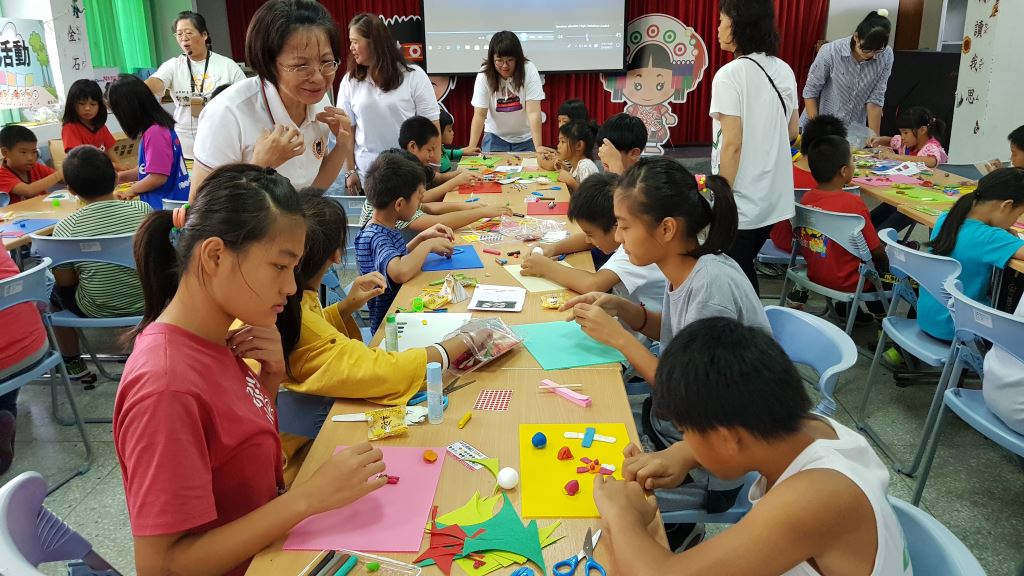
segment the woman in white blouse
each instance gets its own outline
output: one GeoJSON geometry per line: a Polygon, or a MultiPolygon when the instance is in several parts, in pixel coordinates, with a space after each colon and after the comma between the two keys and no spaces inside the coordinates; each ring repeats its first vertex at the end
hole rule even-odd
{"type": "Polygon", "coordinates": [[[539,73],[534,63],[525,57],[519,38],[511,31],[501,31],[492,36],[489,43],[488,54],[476,79],[471,103],[475,110],[471,125],[469,147],[479,146],[483,152],[507,152],[552,151],[543,146],[542,137],[540,104],[545,97],[539,73]],[[482,132],[484,141],[480,145],[482,132]]]}
{"type": "Polygon", "coordinates": [[[340,84],[337,105],[347,113],[353,124],[355,139],[353,152],[347,163],[346,188],[349,194],[358,193],[361,189],[361,177],[381,152],[398,146],[400,127],[405,120],[414,116],[422,116],[434,122],[440,134],[439,119],[440,110],[430,80],[421,68],[407,63],[380,17],[371,13],[360,13],[353,18],[349,26],[349,51],[347,72],[340,84]]]}

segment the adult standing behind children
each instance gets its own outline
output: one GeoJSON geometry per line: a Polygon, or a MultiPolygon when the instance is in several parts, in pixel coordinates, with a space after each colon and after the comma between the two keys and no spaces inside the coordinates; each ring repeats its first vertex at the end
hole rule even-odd
{"type": "Polygon", "coordinates": [[[737,205],[739,232],[727,253],[741,267],[757,293],[759,288],[754,265],[756,255],[769,236],[772,224],[794,216],[792,161],[789,143],[796,138],[798,129],[796,80],[792,68],[778,57],[779,34],[775,26],[775,12],[772,0],[721,0],[718,42],[722,49],[735,55],[735,59],[721,68],[713,79],[710,113],[713,120],[712,170],[731,184],[737,205]]]}
{"type": "Polygon", "coordinates": [[[332,17],[321,4],[313,0],[270,0],[258,9],[249,25],[246,37],[246,60],[258,75],[233,85],[202,111],[194,149],[195,159],[190,197],[192,201],[203,180],[217,167],[243,162],[276,169],[297,188],[311,185],[325,189],[333,183],[350,153],[349,120],[342,110],[330,106],[327,94],[339,65],[340,35],[332,17]],[[338,141],[333,149],[328,150],[331,135],[338,141]]]}
{"type": "Polygon", "coordinates": [[[173,23],[174,35],[183,53],[165,62],[145,81],[157,98],[161,98],[169,90],[175,103],[174,117],[184,156],[189,159],[193,159],[193,147],[200,113],[205,105],[212,97],[212,93],[218,86],[235,83],[245,79],[245,75],[237,63],[229,58],[212,52],[212,40],[208,31],[205,19],[201,14],[190,11],[183,11],[178,14],[173,23]]]}
{"type": "Polygon", "coordinates": [[[381,152],[392,147],[397,140],[402,122],[414,116],[422,116],[434,122],[440,133],[439,118],[440,108],[429,79],[422,69],[407,63],[380,17],[371,13],[359,13],[349,23],[349,53],[346,74],[339,87],[337,103],[350,117],[354,128],[355,143],[351,158],[347,158],[346,189],[351,192],[362,190],[361,182],[369,167],[381,152]]]}
{"type": "Polygon", "coordinates": [[[494,34],[489,43],[487,57],[476,77],[471,103],[474,108],[474,116],[471,125],[469,147],[476,147],[484,136],[480,148],[485,152],[527,152],[545,149],[542,140],[540,103],[545,97],[539,73],[535,64],[525,57],[521,43],[515,33],[506,30],[494,34]]]}

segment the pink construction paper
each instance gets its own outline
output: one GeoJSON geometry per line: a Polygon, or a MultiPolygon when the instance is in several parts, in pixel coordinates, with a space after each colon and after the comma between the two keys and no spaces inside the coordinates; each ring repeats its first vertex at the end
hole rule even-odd
{"type": "Polygon", "coordinates": [[[853,183],[872,186],[887,186],[893,184],[904,184],[919,185],[923,183],[923,180],[905,175],[896,174],[894,175],[869,177],[862,177],[854,178],[853,183]]]}
{"type": "Polygon", "coordinates": [[[434,498],[446,451],[444,447],[423,448],[401,447],[380,447],[383,453],[387,474],[401,478],[397,484],[389,484],[345,507],[315,515],[298,524],[290,533],[283,547],[286,550],[331,550],[346,549],[365,552],[419,552],[424,535],[424,530],[434,498]],[[432,449],[439,457],[433,464],[424,461],[422,456],[425,449],[432,449]]]}

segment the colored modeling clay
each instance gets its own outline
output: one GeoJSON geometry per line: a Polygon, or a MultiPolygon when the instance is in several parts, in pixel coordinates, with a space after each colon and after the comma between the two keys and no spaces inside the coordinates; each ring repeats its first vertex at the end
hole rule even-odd
{"type": "Polygon", "coordinates": [[[564,488],[566,492],[570,496],[575,496],[579,492],[580,486],[578,480],[572,480],[566,484],[564,488]]]}
{"type": "Polygon", "coordinates": [[[432,463],[436,462],[437,458],[437,454],[432,450],[427,449],[423,453],[423,459],[425,462],[432,463]]]}
{"type": "Polygon", "coordinates": [[[557,456],[558,460],[572,460],[573,456],[570,449],[566,445],[560,448],[557,456]]]}
{"type": "Polygon", "coordinates": [[[541,432],[537,432],[531,439],[532,445],[536,448],[541,449],[546,447],[547,439],[545,435],[541,432]]]}

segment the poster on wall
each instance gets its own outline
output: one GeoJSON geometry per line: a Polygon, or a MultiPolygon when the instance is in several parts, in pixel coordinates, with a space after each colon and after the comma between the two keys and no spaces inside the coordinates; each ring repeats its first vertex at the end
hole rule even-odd
{"type": "Polygon", "coordinates": [[[58,99],[50,64],[50,56],[47,49],[42,21],[34,20],[0,18],[0,109],[37,108],[56,104],[58,99]]]}
{"type": "Polygon", "coordinates": [[[688,95],[701,81],[708,65],[707,49],[703,40],[695,30],[672,16],[664,14],[648,14],[632,20],[627,27],[626,73],[602,76],[602,82],[614,102],[626,102],[625,112],[642,120],[649,131],[644,155],[660,155],[664,153],[663,145],[669,139],[669,129],[677,124],[677,117],[672,111],[671,103],[685,103],[688,95]]]}
{"type": "Polygon", "coordinates": [[[1007,131],[1000,119],[990,117],[992,72],[996,63],[996,30],[998,22],[999,4],[975,0],[968,6],[964,35],[961,51],[961,60],[954,106],[954,122],[951,142],[956,142],[950,147],[958,153],[962,150],[981,149],[988,138],[1007,131]]]}

